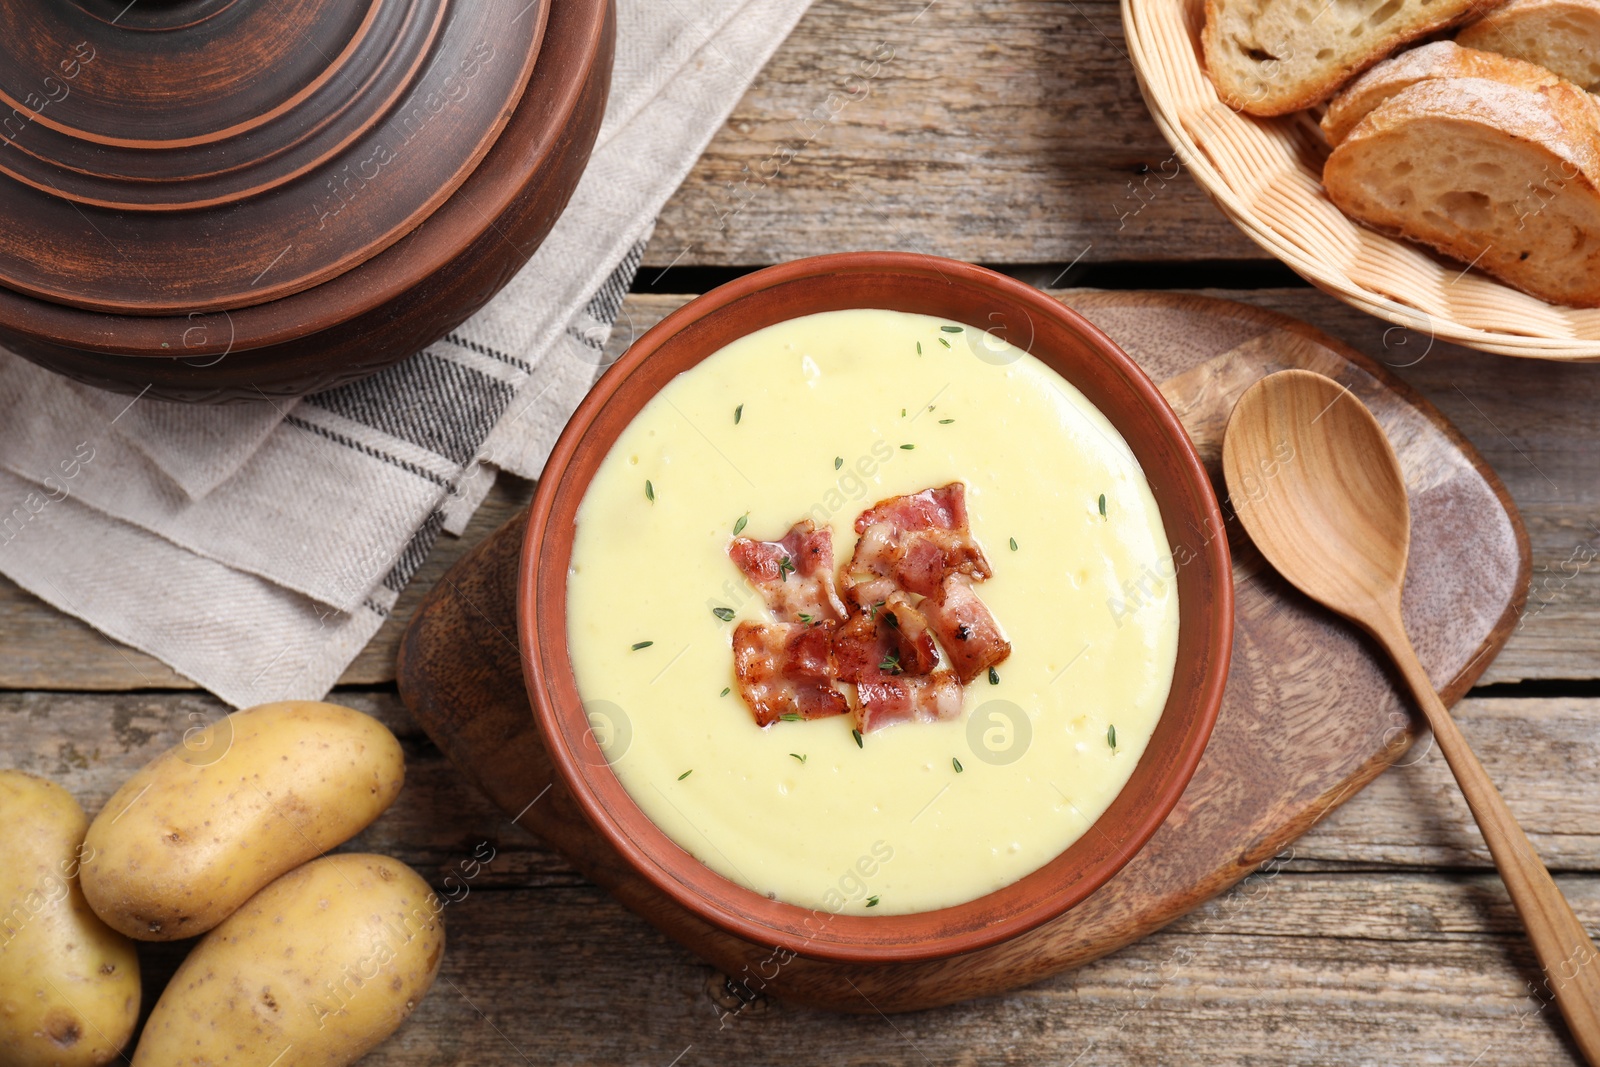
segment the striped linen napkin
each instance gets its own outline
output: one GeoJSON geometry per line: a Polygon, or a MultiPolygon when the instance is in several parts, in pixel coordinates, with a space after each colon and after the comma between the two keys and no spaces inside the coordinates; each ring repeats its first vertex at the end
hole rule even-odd
{"type": "Polygon", "coordinates": [[[0,571],[31,592],[115,638],[158,657],[234,706],[324,695],[378,629],[442,530],[459,534],[501,470],[536,478],[565,421],[597,376],[605,344],[658,213],[755,76],[809,5],[803,0],[618,0],[618,56],[608,108],[593,157],[565,213],[535,257],[487,307],[440,342],[371,378],[292,401],[207,409],[105,393],[58,378],[0,349],[0,571]]]}

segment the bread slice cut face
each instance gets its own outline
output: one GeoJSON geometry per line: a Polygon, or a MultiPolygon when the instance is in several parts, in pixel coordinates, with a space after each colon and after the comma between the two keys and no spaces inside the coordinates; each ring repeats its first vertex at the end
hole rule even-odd
{"type": "Polygon", "coordinates": [[[1600,0],[1514,0],[1465,28],[1457,38],[1457,43],[1472,48],[1492,52],[1542,65],[1588,91],[1600,91],[1600,0]]]}
{"type": "Polygon", "coordinates": [[[1323,174],[1329,198],[1346,214],[1378,230],[1419,241],[1551,303],[1585,307],[1600,307],[1600,113],[1588,93],[1565,83],[1534,89],[1483,78],[1426,79],[1401,90],[1368,113],[1329,156],[1323,174]]]}
{"type": "Polygon", "coordinates": [[[1347,81],[1405,44],[1472,18],[1498,6],[1501,0],[1207,0],[1202,44],[1208,71],[1221,97],[1231,108],[1262,116],[1287,114],[1327,100],[1347,81]]]}

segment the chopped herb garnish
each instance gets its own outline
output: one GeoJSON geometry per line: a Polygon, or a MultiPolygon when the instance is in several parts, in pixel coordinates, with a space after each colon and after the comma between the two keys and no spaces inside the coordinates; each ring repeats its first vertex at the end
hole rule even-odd
{"type": "Polygon", "coordinates": [[[732,621],[735,615],[734,609],[727,607],[717,607],[712,609],[715,616],[725,622],[732,621]]]}
{"type": "Polygon", "coordinates": [[[778,563],[780,582],[786,581],[787,575],[795,570],[795,566],[789,556],[785,556],[780,559],[778,563]]]}
{"type": "Polygon", "coordinates": [[[842,468],[843,462],[843,457],[836,457],[834,463],[834,467],[836,471],[842,468]]]}
{"type": "Polygon", "coordinates": [[[953,424],[955,420],[954,418],[947,418],[939,420],[939,425],[946,425],[953,424]]]}
{"type": "Polygon", "coordinates": [[[907,413],[907,409],[903,407],[901,413],[901,417],[906,417],[907,413]]]}
{"type": "Polygon", "coordinates": [[[815,616],[809,613],[801,612],[797,614],[799,618],[805,624],[810,625],[815,622],[815,616]]]}
{"type": "Polygon", "coordinates": [[[958,758],[952,757],[952,764],[956,773],[962,773],[964,769],[958,758]]]}
{"type": "Polygon", "coordinates": [[[922,353],[922,346],[919,340],[916,344],[916,349],[918,354],[921,355],[922,353]]]}
{"type": "Polygon", "coordinates": [[[725,687],[718,696],[722,697],[726,697],[731,691],[731,687],[725,687]]]}
{"type": "Polygon", "coordinates": [[[942,332],[949,333],[959,333],[963,332],[963,327],[959,326],[941,326],[940,328],[942,332]]]}
{"type": "Polygon", "coordinates": [[[652,482],[647,479],[645,487],[645,494],[648,500],[653,502],[655,498],[655,494],[652,482]]]}
{"type": "Polygon", "coordinates": [[[1103,492],[1098,499],[1098,509],[1100,515],[1103,519],[1107,517],[1107,506],[1106,497],[1103,492]]]}
{"type": "Polygon", "coordinates": [[[734,422],[736,425],[740,423],[742,416],[743,405],[742,403],[736,407],[734,415],[734,422]]]}
{"type": "Polygon", "coordinates": [[[988,677],[990,685],[999,685],[999,676],[996,669],[992,666],[988,669],[988,677]]]}
{"type": "Polygon", "coordinates": [[[789,721],[787,722],[801,721],[802,716],[796,713],[785,713],[779,716],[781,721],[789,721]]]}
{"type": "Polygon", "coordinates": [[[681,781],[685,779],[693,773],[692,769],[686,770],[683,774],[679,775],[677,780],[681,781]]]}
{"type": "Polygon", "coordinates": [[[1107,738],[1108,744],[1111,748],[1115,749],[1117,745],[1116,734],[1116,730],[1114,724],[1108,727],[1107,738]]]}
{"type": "Polygon", "coordinates": [[[880,897],[877,895],[872,895],[867,899],[865,906],[870,908],[878,905],[880,901],[880,897]]]}
{"type": "Polygon", "coordinates": [[[653,640],[647,640],[636,643],[631,646],[632,650],[637,651],[649,647],[653,645],[653,640]]]}
{"type": "Polygon", "coordinates": [[[1009,545],[1010,549],[1014,552],[1018,550],[1018,544],[1014,536],[1009,539],[1009,545]]]}
{"type": "Polygon", "coordinates": [[[858,748],[864,748],[863,740],[861,732],[859,729],[852,729],[852,735],[858,748]]]}
{"type": "Polygon", "coordinates": [[[887,674],[898,675],[902,673],[902,669],[898,656],[898,652],[890,652],[884,658],[878,666],[880,670],[887,674]]]}
{"type": "Polygon", "coordinates": [[[790,753],[791,757],[795,759],[803,765],[806,761],[806,755],[804,754],[790,753]]]}
{"type": "Polygon", "coordinates": [[[952,347],[951,346],[948,340],[941,336],[937,339],[939,343],[948,349],[952,347]]]}
{"type": "Polygon", "coordinates": [[[733,533],[736,537],[746,528],[749,516],[748,512],[737,520],[733,527],[733,533]]]}
{"type": "Polygon", "coordinates": [[[903,444],[899,447],[903,450],[914,450],[916,445],[912,444],[903,444]]]}

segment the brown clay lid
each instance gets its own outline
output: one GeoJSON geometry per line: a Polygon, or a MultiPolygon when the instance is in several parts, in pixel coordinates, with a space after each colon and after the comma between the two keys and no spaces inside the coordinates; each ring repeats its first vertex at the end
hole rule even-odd
{"type": "Polygon", "coordinates": [[[77,0],[0,5],[0,192],[7,222],[0,230],[0,285],[56,303],[125,314],[183,314],[253,305],[309,288],[369,259],[418,226],[461,185],[492,146],[522,97],[538,53],[548,13],[547,0],[77,0]]]}

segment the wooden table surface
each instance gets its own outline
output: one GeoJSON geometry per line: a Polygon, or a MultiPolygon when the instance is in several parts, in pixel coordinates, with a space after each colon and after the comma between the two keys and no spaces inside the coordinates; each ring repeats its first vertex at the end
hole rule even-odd
{"type": "MultiPolygon", "coordinates": [[[[1524,622],[1456,717],[1590,930],[1600,928],[1600,437],[1600,368],[1539,364],[1473,353],[1371,320],[1304,286],[1239,235],[1179,168],[1146,113],[1124,51],[1116,4],[1099,0],[817,0],[663,213],[612,349],[693,293],[752,267],[828,251],[877,247],[932,252],[989,264],[1044,286],[1200,289],[1300,316],[1391,366],[1452,418],[1502,476],[1521,510],[1533,543],[1533,585],[1524,622]]],[[[1427,744],[1232,893],[1114,957],[1008,996],[910,1016],[839,1017],[761,1000],[724,1020],[735,994],[721,978],[610,900],[460,782],[399,704],[392,681],[394,648],[411,608],[450,563],[530,497],[530,485],[503,478],[463,539],[444,538],[377,639],[352,667],[334,698],[379,715],[404,740],[409,783],[396,806],[353,845],[400,856],[439,886],[488,841],[496,855],[445,910],[450,942],[439,983],[408,1025],[363,1064],[708,1063],[1447,1064],[1522,1066],[1577,1063],[1482,843],[1440,757],[1427,744]]],[[[57,777],[93,812],[131,770],[176,741],[195,715],[215,717],[219,704],[158,662],[106,639],[0,581],[0,762],[57,777]]],[[[146,956],[152,987],[175,967],[180,950],[165,946],[146,956]]]]}

